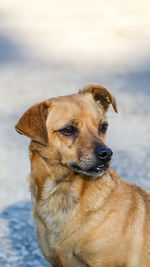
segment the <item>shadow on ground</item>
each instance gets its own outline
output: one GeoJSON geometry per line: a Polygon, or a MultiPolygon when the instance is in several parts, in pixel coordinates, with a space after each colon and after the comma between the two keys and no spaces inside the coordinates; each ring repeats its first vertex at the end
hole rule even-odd
{"type": "Polygon", "coordinates": [[[146,150],[140,158],[139,155],[136,155],[136,150],[135,152],[133,148],[133,155],[132,153],[128,153],[128,151],[119,150],[115,151],[114,149],[114,155],[112,161],[112,166],[116,171],[120,177],[129,182],[137,185],[149,191],[150,191],[150,168],[149,163],[146,158],[150,158],[150,152],[146,150]],[[140,167],[143,166],[145,167],[140,167]]]}
{"type": "Polygon", "coordinates": [[[0,63],[1,65],[9,63],[14,63],[25,62],[26,58],[26,54],[25,50],[22,46],[16,39],[17,38],[12,38],[12,37],[8,35],[3,35],[1,32],[0,35],[0,63]]]}
{"type": "Polygon", "coordinates": [[[44,266],[42,267],[50,266],[45,260],[42,256],[37,243],[35,232],[34,224],[31,213],[31,205],[29,201],[24,201],[17,203],[6,208],[0,215],[0,219],[4,220],[5,224],[7,224],[9,231],[9,235],[2,234],[4,235],[0,241],[3,245],[0,249],[1,250],[5,250],[5,254],[0,251],[0,266],[12,266],[23,267],[21,266],[28,267],[39,267],[44,266]],[[9,250],[9,246],[10,244],[13,250],[9,250]]]}

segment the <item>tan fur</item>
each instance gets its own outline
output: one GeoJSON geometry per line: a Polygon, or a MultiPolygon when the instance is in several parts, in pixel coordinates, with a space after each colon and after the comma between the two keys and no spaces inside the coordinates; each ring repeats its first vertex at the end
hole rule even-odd
{"type": "Polygon", "coordinates": [[[120,178],[114,170],[110,167],[99,177],[89,177],[84,174],[73,171],[69,166],[70,162],[74,161],[82,166],[91,154],[92,155],[95,144],[105,144],[105,134],[99,134],[97,129],[99,124],[106,121],[106,117],[105,113],[108,109],[110,102],[117,113],[117,108],[115,98],[103,87],[96,85],[90,85],[81,90],[78,94],[50,99],[44,102],[32,107],[24,114],[16,126],[16,130],[32,138],[30,146],[31,172],[29,180],[32,199],[33,213],[35,221],[38,241],[43,254],[50,263],[55,267],[150,267],[150,194],[144,190],[137,186],[126,182],[120,178]],[[78,136],[75,139],[70,136],[64,136],[58,131],[68,125],[75,125],[79,130],[78,136]],[[36,106],[44,104],[44,112],[36,106]],[[34,120],[33,127],[32,126],[32,120],[34,120]]]}

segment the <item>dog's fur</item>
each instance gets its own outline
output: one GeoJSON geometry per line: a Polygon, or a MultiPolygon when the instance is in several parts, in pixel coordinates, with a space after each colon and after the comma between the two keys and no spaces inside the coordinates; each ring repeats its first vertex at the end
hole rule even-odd
{"type": "Polygon", "coordinates": [[[127,266],[134,267],[150,267],[150,194],[136,185],[128,183],[121,179],[113,169],[107,165],[105,169],[100,169],[98,173],[89,171],[97,161],[94,151],[97,146],[105,146],[105,133],[98,131],[100,124],[107,122],[105,114],[111,102],[115,111],[117,112],[117,107],[115,99],[106,89],[98,85],[90,85],[80,90],[78,94],[54,98],[48,100],[33,106],[27,111],[23,115],[16,126],[18,132],[31,138],[30,150],[31,168],[31,173],[29,180],[32,199],[33,213],[35,221],[39,246],[43,254],[52,265],[56,267],[119,267],[127,266]],[[69,135],[64,134],[63,129],[70,125],[77,129],[76,133],[69,135]]]}

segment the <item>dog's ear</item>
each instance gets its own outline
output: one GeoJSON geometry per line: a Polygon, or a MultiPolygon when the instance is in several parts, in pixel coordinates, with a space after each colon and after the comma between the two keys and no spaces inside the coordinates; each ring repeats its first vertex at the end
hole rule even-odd
{"type": "Polygon", "coordinates": [[[19,133],[24,135],[41,144],[45,146],[49,145],[48,144],[48,135],[46,125],[46,120],[48,111],[48,107],[50,107],[50,102],[48,101],[47,101],[40,103],[36,104],[27,110],[22,116],[15,127],[16,131],[19,133]]]}
{"type": "Polygon", "coordinates": [[[115,99],[107,89],[97,84],[90,84],[79,90],[79,93],[82,94],[89,93],[93,95],[95,101],[98,103],[102,104],[102,107],[103,105],[105,111],[107,111],[109,107],[110,103],[111,103],[116,113],[117,112],[118,112],[116,100],[115,99]]]}

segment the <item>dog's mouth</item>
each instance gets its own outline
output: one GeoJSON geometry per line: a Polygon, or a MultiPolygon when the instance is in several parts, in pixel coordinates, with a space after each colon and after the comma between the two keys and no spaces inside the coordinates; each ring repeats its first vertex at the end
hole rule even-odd
{"type": "Polygon", "coordinates": [[[99,165],[97,165],[91,168],[87,169],[82,168],[75,164],[70,164],[70,166],[69,167],[76,172],[82,173],[89,176],[102,176],[104,172],[108,169],[109,165],[109,162],[107,162],[107,163],[99,165]]]}

